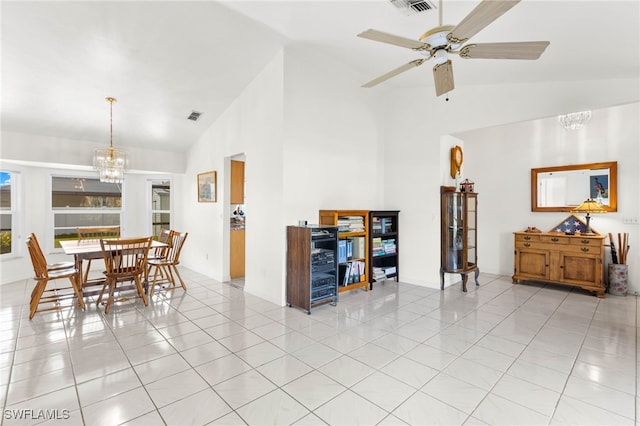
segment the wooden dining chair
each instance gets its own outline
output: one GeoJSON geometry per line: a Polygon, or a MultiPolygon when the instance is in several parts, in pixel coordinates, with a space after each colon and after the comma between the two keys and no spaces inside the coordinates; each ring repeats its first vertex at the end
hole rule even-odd
{"type": "Polygon", "coordinates": [[[156,259],[150,259],[148,263],[148,276],[150,277],[153,270],[153,277],[148,280],[148,292],[151,297],[156,286],[166,284],[170,284],[172,289],[177,288],[176,283],[176,276],[185,292],[187,288],[177,268],[181,251],[188,235],[188,232],[180,232],[171,230],[167,243],[166,253],[164,258],[156,259]]]}
{"type": "MultiPolygon", "coordinates": [[[[114,293],[118,290],[118,286],[123,283],[134,283],[139,297],[141,297],[146,307],[147,299],[143,287],[143,281],[146,275],[147,264],[147,260],[152,240],[152,237],[140,238],[111,240],[105,239],[100,240],[101,247],[106,269],[104,273],[105,277],[105,281],[97,301],[98,306],[102,301],[106,289],[108,291],[108,295],[105,307],[105,315],[109,312],[111,305],[115,302],[114,293]]],[[[128,299],[128,297],[123,297],[118,301],[123,301],[128,299]]]]}
{"type": "Polygon", "coordinates": [[[78,270],[72,263],[71,267],[63,267],[61,263],[55,268],[53,264],[48,264],[36,238],[32,238],[33,235],[27,238],[26,243],[34,271],[34,279],[37,283],[31,293],[29,319],[32,319],[36,312],[41,311],[58,310],[63,307],[62,302],[75,297],[78,299],[78,304],[82,309],[86,309],[81,291],[80,275],[78,270]],[[70,288],[58,285],[53,285],[49,286],[49,282],[68,279],[71,284],[70,288]],[[48,307],[38,310],[39,305],[49,304],[48,307]]]}
{"type": "MultiPolygon", "coordinates": [[[[109,239],[120,238],[120,226],[105,226],[101,227],[77,227],[76,230],[78,240],[87,240],[98,241],[102,239],[109,239]]],[[[83,275],[83,282],[88,282],[88,278],[91,266],[92,259],[87,259],[85,272],[81,271],[83,275]]]]}

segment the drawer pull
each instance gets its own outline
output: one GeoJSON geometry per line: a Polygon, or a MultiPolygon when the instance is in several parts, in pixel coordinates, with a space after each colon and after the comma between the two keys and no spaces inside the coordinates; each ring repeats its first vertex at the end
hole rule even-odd
{"type": "Polygon", "coordinates": [[[585,247],[583,247],[582,246],[581,251],[587,253],[585,252],[589,252],[589,248],[585,247]]]}
{"type": "Polygon", "coordinates": [[[583,244],[589,244],[590,242],[590,240],[586,239],[582,239],[581,242],[583,244]]]}
{"type": "Polygon", "coordinates": [[[560,240],[556,237],[554,237],[550,239],[552,240],[550,241],[554,242],[558,242],[560,240]]]}
{"type": "Polygon", "coordinates": [[[531,245],[529,243],[525,243],[523,244],[525,248],[526,246],[528,249],[531,245]]]}

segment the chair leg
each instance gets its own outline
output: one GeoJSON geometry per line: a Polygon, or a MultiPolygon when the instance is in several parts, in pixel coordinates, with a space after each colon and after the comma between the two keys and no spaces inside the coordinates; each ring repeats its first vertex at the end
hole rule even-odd
{"type": "MultiPolygon", "coordinates": [[[[86,270],[84,271],[84,275],[83,282],[88,282],[88,277],[91,265],[91,260],[93,259],[88,259],[87,261],[86,270]]],[[[83,272],[81,271],[80,271],[81,273],[83,272]]]]}
{"type": "Polygon", "coordinates": [[[109,311],[114,298],[114,293],[116,285],[116,280],[111,280],[109,286],[109,293],[107,301],[105,307],[105,314],[108,314],[109,311]]]}
{"type": "Polygon", "coordinates": [[[106,288],[109,284],[109,279],[107,279],[105,278],[100,294],[96,303],[96,306],[99,306],[101,302],[106,288]]]}
{"type": "Polygon", "coordinates": [[[180,282],[182,287],[186,292],[187,288],[178,270],[176,265],[172,265],[171,264],[170,269],[171,267],[179,279],[180,282]]]}
{"type": "Polygon", "coordinates": [[[79,288],[77,280],[78,280],[78,276],[76,275],[69,278],[77,298],[78,298],[78,304],[81,309],[85,310],[85,306],[82,293],[81,288],[79,288]]]}
{"type": "Polygon", "coordinates": [[[32,319],[35,314],[42,295],[45,289],[46,284],[48,280],[41,280],[37,282],[37,284],[32,293],[32,297],[30,303],[30,310],[29,319],[32,319]]]}
{"type": "Polygon", "coordinates": [[[143,300],[145,306],[149,305],[144,291],[142,287],[142,282],[141,284],[140,276],[135,276],[135,281],[138,292],[138,293],[141,297],[143,300]]]}

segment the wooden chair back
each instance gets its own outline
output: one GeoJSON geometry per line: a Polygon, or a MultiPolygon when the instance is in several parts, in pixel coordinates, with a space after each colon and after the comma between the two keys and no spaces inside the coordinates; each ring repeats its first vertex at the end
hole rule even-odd
{"type": "Polygon", "coordinates": [[[34,234],[32,234],[27,238],[26,243],[31,260],[34,271],[34,279],[48,279],[48,270],[46,260],[37,240],[37,238],[34,238],[34,234]]]}
{"type": "Polygon", "coordinates": [[[120,238],[120,226],[104,226],[100,227],[76,227],[77,234],[78,240],[94,240],[109,239],[120,238]]]}
{"type": "Polygon", "coordinates": [[[108,278],[112,278],[118,281],[132,279],[145,273],[148,254],[151,245],[152,237],[146,237],[142,238],[122,239],[110,240],[112,239],[101,239],[100,242],[106,269],[105,274],[108,278]]]}
{"type": "Polygon", "coordinates": [[[148,304],[143,286],[143,282],[146,277],[147,262],[150,248],[152,241],[152,236],[141,238],[119,239],[114,240],[108,239],[101,239],[100,243],[105,264],[105,281],[97,302],[98,306],[101,302],[105,292],[108,287],[108,296],[105,308],[105,315],[109,312],[111,305],[116,301],[114,295],[119,283],[126,282],[134,282],[139,296],[143,301],[145,306],[148,304]]]}
{"type": "Polygon", "coordinates": [[[167,262],[173,265],[179,265],[179,260],[180,254],[185,241],[188,235],[188,232],[171,231],[171,233],[167,242],[168,244],[166,255],[167,262]]]}
{"type": "MultiPolygon", "coordinates": [[[[31,244],[33,245],[33,249],[38,252],[41,259],[45,259],[46,263],[46,258],[37,238],[35,233],[31,233],[27,238],[27,245],[29,245],[29,240],[31,240],[31,244]]],[[[46,267],[48,271],[71,268],[75,266],[75,262],[71,261],[67,261],[63,262],[59,262],[51,264],[47,263],[46,267]]]]}

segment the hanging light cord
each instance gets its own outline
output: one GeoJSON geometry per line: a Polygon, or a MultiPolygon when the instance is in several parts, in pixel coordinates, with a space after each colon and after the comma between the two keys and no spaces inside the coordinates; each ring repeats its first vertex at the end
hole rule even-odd
{"type": "Polygon", "coordinates": [[[118,101],[115,98],[111,97],[107,97],[106,99],[110,104],[110,148],[113,148],[112,137],[113,132],[112,129],[112,111],[113,103],[118,101]]]}

